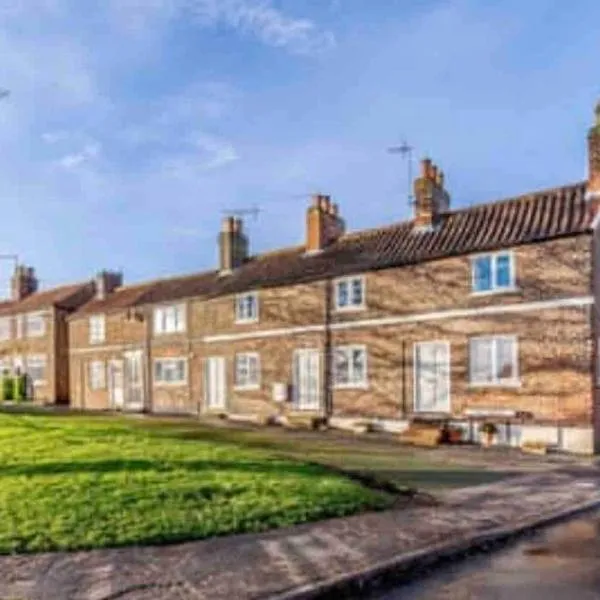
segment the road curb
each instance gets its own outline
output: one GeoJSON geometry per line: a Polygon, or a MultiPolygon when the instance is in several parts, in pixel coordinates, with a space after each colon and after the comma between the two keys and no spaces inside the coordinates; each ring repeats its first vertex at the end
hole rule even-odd
{"type": "Polygon", "coordinates": [[[285,592],[268,596],[267,600],[336,600],[358,598],[363,598],[368,594],[386,590],[396,585],[410,581],[426,570],[463,557],[467,553],[485,550],[542,527],[559,522],[594,509],[600,507],[600,499],[595,499],[534,519],[496,528],[479,534],[468,536],[452,543],[437,544],[424,549],[401,554],[393,558],[370,567],[321,582],[304,585],[285,592]]]}

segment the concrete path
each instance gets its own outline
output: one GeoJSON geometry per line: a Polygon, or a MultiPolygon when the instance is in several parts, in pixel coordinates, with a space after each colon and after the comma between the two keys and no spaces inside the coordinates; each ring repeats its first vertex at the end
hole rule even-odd
{"type": "Polygon", "coordinates": [[[600,502],[600,470],[592,468],[569,468],[556,471],[531,474],[489,485],[446,492],[437,506],[406,508],[295,527],[260,535],[249,535],[220,538],[165,547],[133,548],[86,552],[0,557],[0,599],[9,600],[170,600],[181,599],[239,600],[289,596],[284,593],[300,588],[305,590],[304,598],[315,597],[311,587],[346,574],[364,571],[406,555],[459,540],[467,540],[498,529],[530,524],[539,519],[600,502]]]}

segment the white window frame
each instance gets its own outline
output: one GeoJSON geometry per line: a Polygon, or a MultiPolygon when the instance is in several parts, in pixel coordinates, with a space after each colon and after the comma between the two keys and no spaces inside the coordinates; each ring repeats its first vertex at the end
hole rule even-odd
{"type": "Polygon", "coordinates": [[[26,367],[25,371],[27,375],[31,377],[31,380],[34,386],[43,385],[46,383],[47,367],[47,356],[44,354],[31,354],[26,357],[25,363],[26,367]],[[30,373],[31,363],[37,363],[35,362],[42,363],[44,372],[44,377],[40,379],[36,379],[32,377],[30,373]]]}
{"type": "Polygon", "coordinates": [[[91,391],[97,391],[107,389],[106,364],[105,360],[93,360],[88,362],[88,386],[91,391]]]}
{"type": "Polygon", "coordinates": [[[188,382],[188,359],[184,356],[174,356],[172,357],[161,357],[153,359],[153,368],[152,372],[153,382],[155,386],[169,386],[169,387],[186,385],[188,382]],[[183,378],[178,380],[170,380],[162,378],[157,378],[157,365],[162,364],[164,369],[166,365],[172,365],[175,363],[183,363],[183,378]]]}
{"type": "Polygon", "coordinates": [[[335,279],[333,283],[334,288],[333,292],[334,298],[334,307],[337,312],[347,312],[360,311],[366,309],[366,277],[363,275],[355,275],[351,276],[347,276],[335,279]],[[349,304],[345,306],[340,306],[339,301],[338,286],[345,283],[348,287],[348,294],[349,304]],[[361,304],[352,304],[352,285],[354,281],[360,281],[361,285],[361,304]]]}
{"type": "Polygon", "coordinates": [[[46,333],[46,327],[45,314],[41,312],[32,312],[24,314],[24,321],[25,325],[24,330],[26,337],[31,338],[43,337],[46,333]],[[41,323],[41,327],[37,330],[31,327],[32,322],[35,323],[41,323]]]}
{"type": "Polygon", "coordinates": [[[0,341],[8,341],[12,339],[12,318],[9,316],[2,316],[0,319],[0,341]]]}
{"type": "Polygon", "coordinates": [[[234,355],[234,390],[258,390],[261,386],[261,365],[260,354],[257,352],[241,352],[234,355]],[[242,360],[246,360],[246,371],[248,375],[248,380],[243,381],[238,370],[240,365],[239,364],[242,360]],[[249,381],[250,367],[249,360],[256,360],[256,381],[249,381]]]}
{"type": "Polygon", "coordinates": [[[103,343],[106,338],[106,320],[105,315],[91,315],[88,321],[89,333],[89,343],[94,344],[103,343]]]}
{"type": "Polygon", "coordinates": [[[506,292],[516,291],[516,258],[513,250],[504,250],[496,252],[480,253],[470,257],[471,265],[471,295],[483,295],[496,294],[506,292]],[[476,280],[476,264],[477,260],[482,258],[489,258],[491,262],[491,288],[487,290],[475,290],[476,280]],[[508,256],[509,260],[509,284],[506,286],[498,286],[497,281],[497,259],[502,256],[508,256]]]}
{"type": "Polygon", "coordinates": [[[235,304],[234,308],[235,312],[235,323],[254,323],[259,321],[259,297],[257,291],[252,291],[235,295],[235,304]],[[254,315],[248,316],[244,314],[244,310],[241,308],[245,306],[245,300],[250,297],[253,299],[254,307],[254,315]]]}
{"type": "Polygon", "coordinates": [[[334,346],[332,350],[333,354],[332,376],[334,388],[339,389],[367,389],[369,380],[368,369],[368,355],[367,346],[362,344],[354,344],[350,345],[346,345],[334,346]],[[336,353],[341,352],[347,353],[347,358],[349,373],[348,382],[339,382],[337,379],[337,372],[336,353]],[[362,380],[357,380],[352,377],[353,366],[352,361],[352,353],[357,350],[362,351],[364,358],[364,376],[362,380]]]}
{"type": "Polygon", "coordinates": [[[187,324],[186,303],[177,303],[175,304],[167,304],[154,307],[153,315],[153,330],[155,335],[165,335],[183,333],[186,331],[187,324]],[[172,327],[169,322],[171,319],[173,323],[172,327]]]}
{"type": "Polygon", "coordinates": [[[479,388],[480,387],[520,387],[519,350],[519,342],[517,334],[501,334],[497,335],[491,335],[473,336],[468,339],[468,369],[469,387],[479,388]],[[497,352],[496,345],[498,340],[510,340],[512,343],[512,355],[513,377],[500,379],[496,378],[491,381],[473,381],[472,342],[486,340],[491,342],[491,369],[494,376],[497,372],[497,352]]]}
{"type": "Polygon", "coordinates": [[[13,362],[11,356],[5,356],[0,359],[0,378],[2,378],[5,370],[8,371],[8,376],[12,375],[13,371],[13,362]]]}

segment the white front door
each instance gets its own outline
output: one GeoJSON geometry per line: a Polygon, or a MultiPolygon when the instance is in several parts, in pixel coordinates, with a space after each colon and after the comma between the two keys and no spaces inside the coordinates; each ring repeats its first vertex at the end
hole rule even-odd
{"type": "Polygon", "coordinates": [[[415,375],[415,395],[414,400],[415,412],[441,412],[446,413],[450,412],[450,347],[448,342],[432,342],[416,343],[414,355],[415,375]]]}
{"type": "Polygon", "coordinates": [[[123,385],[124,381],[123,372],[123,361],[118,359],[109,360],[108,367],[108,381],[111,407],[116,410],[122,410],[124,403],[124,392],[123,385]]]}
{"type": "Polygon", "coordinates": [[[141,411],[144,407],[144,388],[143,365],[143,353],[140,349],[133,351],[124,352],[124,376],[125,390],[123,406],[124,410],[137,411],[141,411]]]}
{"type": "Polygon", "coordinates": [[[205,371],[205,404],[208,410],[217,410],[226,408],[226,382],[225,357],[214,356],[206,358],[205,371]]]}
{"type": "Polygon", "coordinates": [[[295,407],[300,410],[319,410],[321,406],[320,371],[320,354],[318,350],[312,349],[304,349],[295,351],[293,361],[293,381],[294,399],[295,407]]]}

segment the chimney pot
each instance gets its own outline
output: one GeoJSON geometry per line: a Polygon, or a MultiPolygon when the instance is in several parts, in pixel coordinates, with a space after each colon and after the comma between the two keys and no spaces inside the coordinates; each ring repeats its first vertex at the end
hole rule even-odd
{"type": "Polygon", "coordinates": [[[432,162],[430,158],[424,158],[421,162],[421,168],[422,176],[423,178],[428,179],[432,162]]]}

